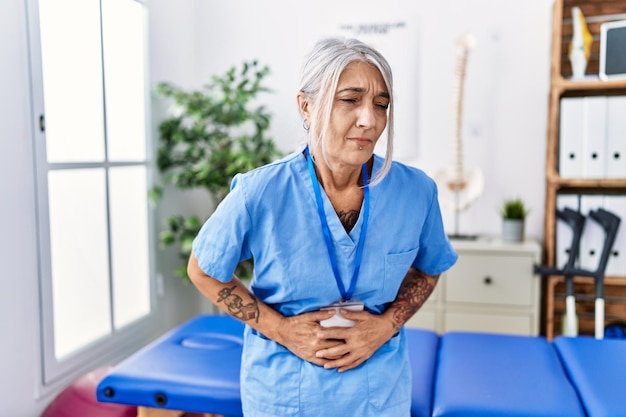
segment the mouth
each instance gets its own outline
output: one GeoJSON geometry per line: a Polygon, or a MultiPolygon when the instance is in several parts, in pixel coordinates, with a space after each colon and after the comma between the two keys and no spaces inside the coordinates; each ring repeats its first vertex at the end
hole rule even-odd
{"type": "Polygon", "coordinates": [[[357,147],[362,148],[369,146],[372,144],[372,140],[365,138],[350,138],[349,140],[357,146],[357,147]]]}

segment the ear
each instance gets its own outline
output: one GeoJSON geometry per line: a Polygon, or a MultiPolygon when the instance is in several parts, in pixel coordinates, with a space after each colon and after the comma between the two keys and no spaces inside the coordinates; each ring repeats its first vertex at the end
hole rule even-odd
{"type": "Polygon", "coordinates": [[[304,92],[300,91],[297,95],[297,101],[302,117],[306,120],[310,121],[309,102],[307,97],[304,92]]]}

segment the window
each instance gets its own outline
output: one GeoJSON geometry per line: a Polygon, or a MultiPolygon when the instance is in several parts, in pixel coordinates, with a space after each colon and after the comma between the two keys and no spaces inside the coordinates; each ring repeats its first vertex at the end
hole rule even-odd
{"type": "Polygon", "coordinates": [[[40,259],[43,375],[44,383],[50,383],[95,358],[102,359],[122,345],[137,342],[153,317],[151,219],[147,196],[150,173],[149,161],[145,27],[145,5],[135,0],[29,0],[34,113],[39,122],[35,148],[36,155],[40,259]]]}

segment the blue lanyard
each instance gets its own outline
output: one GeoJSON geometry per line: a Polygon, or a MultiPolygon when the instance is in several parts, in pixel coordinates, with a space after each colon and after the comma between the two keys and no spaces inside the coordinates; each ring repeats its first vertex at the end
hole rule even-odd
{"type": "Polygon", "coordinates": [[[364,202],[363,223],[358,243],[354,271],[350,282],[350,286],[347,293],[340,276],[335,253],[324,209],[320,186],[317,178],[308,146],[306,148],[306,154],[308,165],[310,175],[316,198],[318,212],[322,226],[322,230],[336,282],[343,301],[347,301],[351,300],[359,273],[362,259],[363,248],[367,230],[369,211],[369,185],[367,163],[362,164],[362,173],[364,188],[364,202]]]}

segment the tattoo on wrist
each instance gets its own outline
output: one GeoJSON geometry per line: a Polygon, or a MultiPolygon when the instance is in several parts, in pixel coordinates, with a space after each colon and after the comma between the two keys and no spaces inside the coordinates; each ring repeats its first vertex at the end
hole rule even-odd
{"type": "Polygon", "coordinates": [[[223,302],[227,309],[229,314],[243,321],[255,320],[258,323],[260,312],[257,299],[251,294],[251,302],[244,305],[241,297],[233,292],[238,287],[234,286],[233,287],[221,289],[218,294],[219,296],[217,303],[223,302]]]}
{"type": "MultiPolygon", "coordinates": [[[[394,309],[393,314],[393,320],[392,324],[395,330],[399,330],[403,324],[407,321],[418,311],[434,290],[434,286],[428,281],[428,276],[418,271],[412,271],[407,276],[400,287],[397,298],[393,304],[394,309]]],[[[439,277],[431,277],[436,280],[439,277]]]]}

